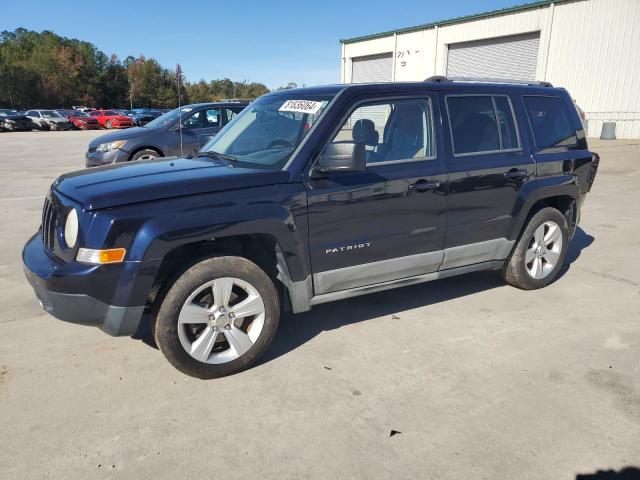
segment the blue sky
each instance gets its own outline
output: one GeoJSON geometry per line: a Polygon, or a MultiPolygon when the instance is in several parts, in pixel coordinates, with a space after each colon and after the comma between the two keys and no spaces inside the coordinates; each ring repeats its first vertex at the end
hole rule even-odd
{"type": "Polygon", "coordinates": [[[173,67],[179,61],[188,80],[224,78],[262,82],[273,88],[291,81],[309,85],[339,82],[340,48],[339,39],[346,38],[522,4],[526,0],[379,0],[357,1],[343,0],[303,1],[277,0],[220,2],[195,0],[165,1],[110,0],[105,2],[61,0],[50,1],[16,1],[0,0],[0,30],[13,30],[19,27],[40,31],[49,29],[60,35],[89,41],[108,54],[114,53],[123,59],[128,55],[154,57],[167,67],[173,67]]]}

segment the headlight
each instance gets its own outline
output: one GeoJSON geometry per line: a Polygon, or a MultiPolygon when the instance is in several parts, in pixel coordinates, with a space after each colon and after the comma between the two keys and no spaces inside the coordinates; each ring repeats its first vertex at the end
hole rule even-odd
{"type": "Polygon", "coordinates": [[[123,140],[119,140],[121,141],[117,141],[106,143],[100,144],[97,146],[96,151],[101,152],[106,152],[112,150],[118,149],[125,145],[125,141],[123,140]]]}
{"type": "Polygon", "coordinates": [[[68,213],[66,218],[64,232],[64,236],[65,242],[68,248],[74,247],[77,240],[78,230],[78,217],[76,209],[72,208],[68,213]]]}

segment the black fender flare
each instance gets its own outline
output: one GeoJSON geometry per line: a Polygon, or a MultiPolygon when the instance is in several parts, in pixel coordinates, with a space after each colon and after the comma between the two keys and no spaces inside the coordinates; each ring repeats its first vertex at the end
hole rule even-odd
{"type": "Polygon", "coordinates": [[[555,197],[570,197],[577,201],[580,195],[580,186],[575,176],[568,174],[558,176],[535,179],[524,184],[519,193],[514,210],[512,223],[508,238],[515,241],[519,236],[529,215],[533,206],[539,201],[555,197]]]}

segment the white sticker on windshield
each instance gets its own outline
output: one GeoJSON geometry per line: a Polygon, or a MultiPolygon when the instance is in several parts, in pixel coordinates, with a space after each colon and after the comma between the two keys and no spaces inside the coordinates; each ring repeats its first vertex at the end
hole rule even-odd
{"type": "Polygon", "coordinates": [[[279,111],[288,112],[299,112],[313,115],[317,113],[322,106],[322,102],[306,100],[287,100],[279,109],[279,111]]]}

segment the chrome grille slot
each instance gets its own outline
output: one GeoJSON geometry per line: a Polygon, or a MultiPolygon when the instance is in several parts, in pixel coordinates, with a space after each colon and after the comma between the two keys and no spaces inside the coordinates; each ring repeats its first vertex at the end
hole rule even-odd
{"type": "Polygon", "coordinates": [[[48,250],[52,250],[54,246],[55,232],[57,217],[54,205],[49,197],[47,197],[43,206],[42,223],[42,237],[43,243],[48,250]]]}

